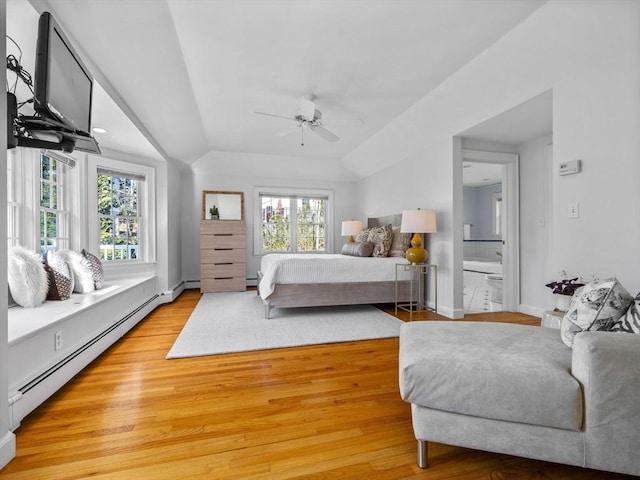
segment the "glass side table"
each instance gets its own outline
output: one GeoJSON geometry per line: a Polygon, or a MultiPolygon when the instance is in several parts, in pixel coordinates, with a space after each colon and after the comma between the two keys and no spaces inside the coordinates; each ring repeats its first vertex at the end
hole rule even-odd
{"type": "Polygon", "coordinates": [[[414,313],[433,312],[437,315],[438,311],[437,302],[437,265],[424,263],[420,264],[400,263],[396,265],[395,278],[395,312],[397,315],[399,309],[409,312],[409,320],[412,321],[414,313]],[[406,276],[401,274],[404,272],[409,272],[409,300],[405,302],[399,300],[399,282],[404,281],[406,276]],[[427,288],[430,278],[432,278],[431,284],[433,289],[427,288]],[[434,306],[429,306],[431,302],[434,306]]]}

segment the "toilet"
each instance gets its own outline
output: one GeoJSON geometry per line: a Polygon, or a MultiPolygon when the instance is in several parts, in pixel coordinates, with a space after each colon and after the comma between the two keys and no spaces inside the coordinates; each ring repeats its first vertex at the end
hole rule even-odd
{"type": "Polygon", "coordinates": [[[491,302],[499,303],[502,304],[503,298],[503,279],[502,275],[498,274],[486,274],[485,279],[486,285],[490,288],[491,294],[491,302]]]}

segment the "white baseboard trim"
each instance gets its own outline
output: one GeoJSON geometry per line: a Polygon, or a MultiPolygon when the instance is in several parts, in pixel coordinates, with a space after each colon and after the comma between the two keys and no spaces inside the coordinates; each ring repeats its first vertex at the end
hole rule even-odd
{"type": "Polygon", "coordinates": [[[159,301],[160,304],[172,303],[176,299],[184,292],[185,288],[187,282],[183,281],[179,283],[170,290],[161,293],[159,301]]]}
{"type": "Polygon", "coordinates": [[[6,431],[0,443],[0,469],[7,465],[16,455],[16,438],[14,432],[6,431]]]}
{"type": "Polygon", "coordinates": [[[185,286],[185,289],[200,289],[200,280],[188,280],[184,282],[185,286]]]}
{"type": "Polygon", "coordinates": [[[542,308],[528,305],[522,305],[522,303],[519,307],[519,312],[525,314],[541,318],[543,314],[547,309],[542,308]]]}

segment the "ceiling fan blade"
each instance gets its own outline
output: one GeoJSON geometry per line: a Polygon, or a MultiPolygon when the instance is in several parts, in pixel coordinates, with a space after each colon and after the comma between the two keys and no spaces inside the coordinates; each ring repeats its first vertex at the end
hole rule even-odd
{"type": "Polygon", "coordinates": [[[322,127],[318,125],[310,125],[311,130],[315,133],[322,137],[324,139],[330,142],[335,142],[339,140],[339,137],[334,134],[323,127],[322,127]]]}
{"type": "Polygon", "coordinates": [[[285,136],[295,131],[302,126],[299,124],[294,126],[278,132],[274,134],[274,136],[279,137],[285,136]]]}
{"type": "Polygon", "coordinates": [[[314,118],[316,105],[309,97],[303,96],[300,100],[300,115],[305,119],[312,122],[314,118]]]}
{"type": "Polygon", "coordinates": [[[255,111],[254,113],[257,114],[274,117],[293,121],[297,121],[295,118],[279,115],[268,113],[255,111]]]}

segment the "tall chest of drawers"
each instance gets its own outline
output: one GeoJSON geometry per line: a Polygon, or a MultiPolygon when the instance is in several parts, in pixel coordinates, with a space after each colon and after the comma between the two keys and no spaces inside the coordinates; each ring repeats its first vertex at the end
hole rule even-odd
{"type": "Polygon", "coordinates": [[[246,290],[246,227],[243,220],[202,220],[200,226],[200,288],[202,293],[214,292],[241,291],[246,290]]]}

